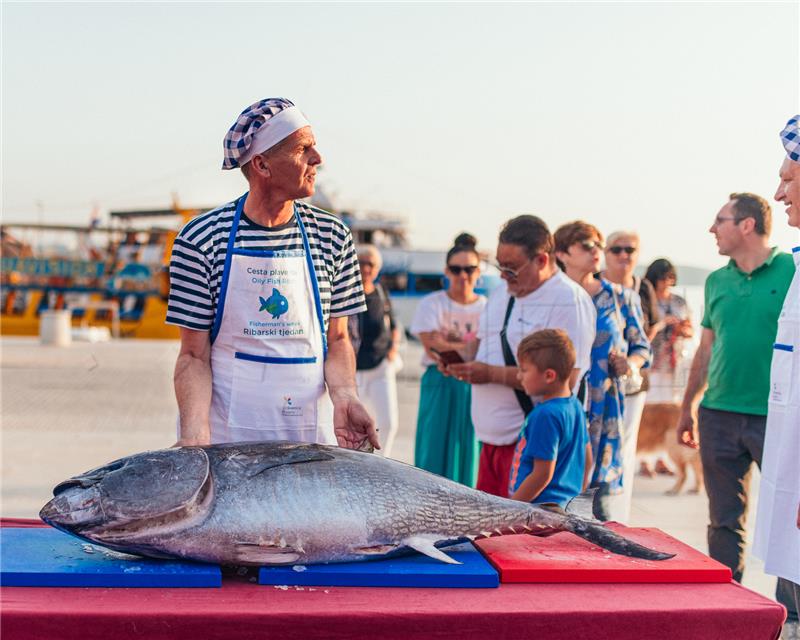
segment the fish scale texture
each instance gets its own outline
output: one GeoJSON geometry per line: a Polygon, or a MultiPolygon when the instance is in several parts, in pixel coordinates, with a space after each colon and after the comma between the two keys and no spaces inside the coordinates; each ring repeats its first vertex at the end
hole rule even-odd
{"type": "MultiPolygon", "coordinates": [[[[409,547],[433,550],[433,545],[530,524],[563,528],[564,518],[524,504],[498,498],[404,464],[377,456],[333,447],[284,443],[244,443],[201,448],[209,464],[181,465],[179,460],[200,449],[174,449],[148,454],[138,454],[92,472],[91,503],[80,506],[80,478],[70,481],[69,507],[82,517],[96,508],[103,514],[115,513],[115,521],[99,519],[96,512],[89,528],[81,530],[77,521],[67,528],[91,541],[146,555],[169,555],[225,564],[294,564],[349,561],[374,558],[409,551],[409,547]],[[170,500],[179,486],[196,488],[194,499],[180,505],[170,500]],[[187,475],[177,482],[174,474],[160,471],[172,459],[187,475]],[[155,510],[146,514],[145,506],[171,506],[170,518],[155,510]],[[129,480],[134,478],[139,501],[132,501],[129,480]]],[[[58,498],[43,510],[51,521],[58,513],[58,498]]]]}

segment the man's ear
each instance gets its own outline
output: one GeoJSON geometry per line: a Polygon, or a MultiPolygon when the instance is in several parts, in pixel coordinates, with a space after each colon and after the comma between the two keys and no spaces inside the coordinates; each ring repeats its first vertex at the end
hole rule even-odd
{"type": "Polygon", "coordinates": [[[550,261],[550,256],[546,253],[539,253],[535,259],[537,265],[541,270],[548,265],[550,261]]]}
{"type": "Polygon", "coordinates": [[[744,235],[748,235],[754,233],[756,223],[754,218],[751,217],[747,217],[740,220],[738,224],[740,231],[744,235]]]}
{"type": "Polygon", "coordinates": [[[263,155],[256,155],[251,161],[251,171],[262,177],[271,177],[271,171],[269,167],[269,163],[263,155]]]}

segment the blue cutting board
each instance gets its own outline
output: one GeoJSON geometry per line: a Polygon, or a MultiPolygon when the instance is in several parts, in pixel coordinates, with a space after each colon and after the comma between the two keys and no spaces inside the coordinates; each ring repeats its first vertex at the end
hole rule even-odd
{"type": "Polygon", "coordinates": [[[446,554],[463,564],[457,565],[444,563],[417,553],[407,556],[374,561],[300,566],[264,567],[259,570],[259,583],[265,585],[313,586],[406,587],[451,588],[495,588],[499,586],[499,577],[497,572],[470,542],[444,548],[446,554]]]}
{"type": "Polygon", "coordinates": [[[219,566],[189,562],[140,558],[122,559],[114,552],[86,542],[53,528],[5,528],[0,528],[0,584],[5,586],[58,587],[221,587],[221,571],[219,566]]]}

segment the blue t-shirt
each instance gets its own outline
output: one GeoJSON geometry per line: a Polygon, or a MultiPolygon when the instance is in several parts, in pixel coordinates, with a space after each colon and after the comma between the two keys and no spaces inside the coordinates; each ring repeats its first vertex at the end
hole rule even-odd
{"type": "Polygon", "coordinates": [[[534,503],[556,503],[563,507],[581,492],[583,486],[586,445],[588,441],[588,433],[583,409],[580,403],[573,395],[567,398],[555,398],[538,404],[527,417],[514,453],[510,476],[509,496],[515,491],[533,470],[534,459],[556,460],[554,475],[550,482],[536,499],[534,503]]]}

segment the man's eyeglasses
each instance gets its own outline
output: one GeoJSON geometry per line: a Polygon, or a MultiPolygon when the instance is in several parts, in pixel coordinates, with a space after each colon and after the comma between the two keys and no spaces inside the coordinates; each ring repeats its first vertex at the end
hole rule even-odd
{"type": "Polygon", "coordinates": [[[719,226],[726,221],[734,221],[736,225],[741,220],[737,220],[735,217],[729,216],[728,217],[722,216],[716,216],[714,222],[714,226],[719,226]]]}
{"type": "Polygon", "coordinates": [[[582,248],[588,252],[593,251],[595,249],[602,250],[604,249],[604,245],[601,241],[588,240],[579,242],[578,243],[582,248]]]}
{"type": "Polygon", "coordinates": [[[630,256],[637,251],[637,247],[627,246],[615,246],[607,248],[609,252],[615,255],[619,255],[623,253],[623,252],[630,256]]]}
{"type": "Polygon", "coordinates": [[[373,268],[377,265],[373,262],[368,260],[358,260],[358,262],[360,266],[364,266],[373,268]]]}
{"type": "Polygon", "coordinates": [[[455,265],[447,265],[447,269],[454,275],[457,276],[463,272],[470,277],[478,269],[478,265],[469,265],[465,266],[455,265]]]}
{"type": "Polygon", "coordinates": [[[504,267],[495,261],[494,266],[500,271],[501,275],[506,276],[509,280],[513,280],[517,279],[519,275],[532,261],[530,258],[523,266],[515,270],[510,268],[504,267]]]}

